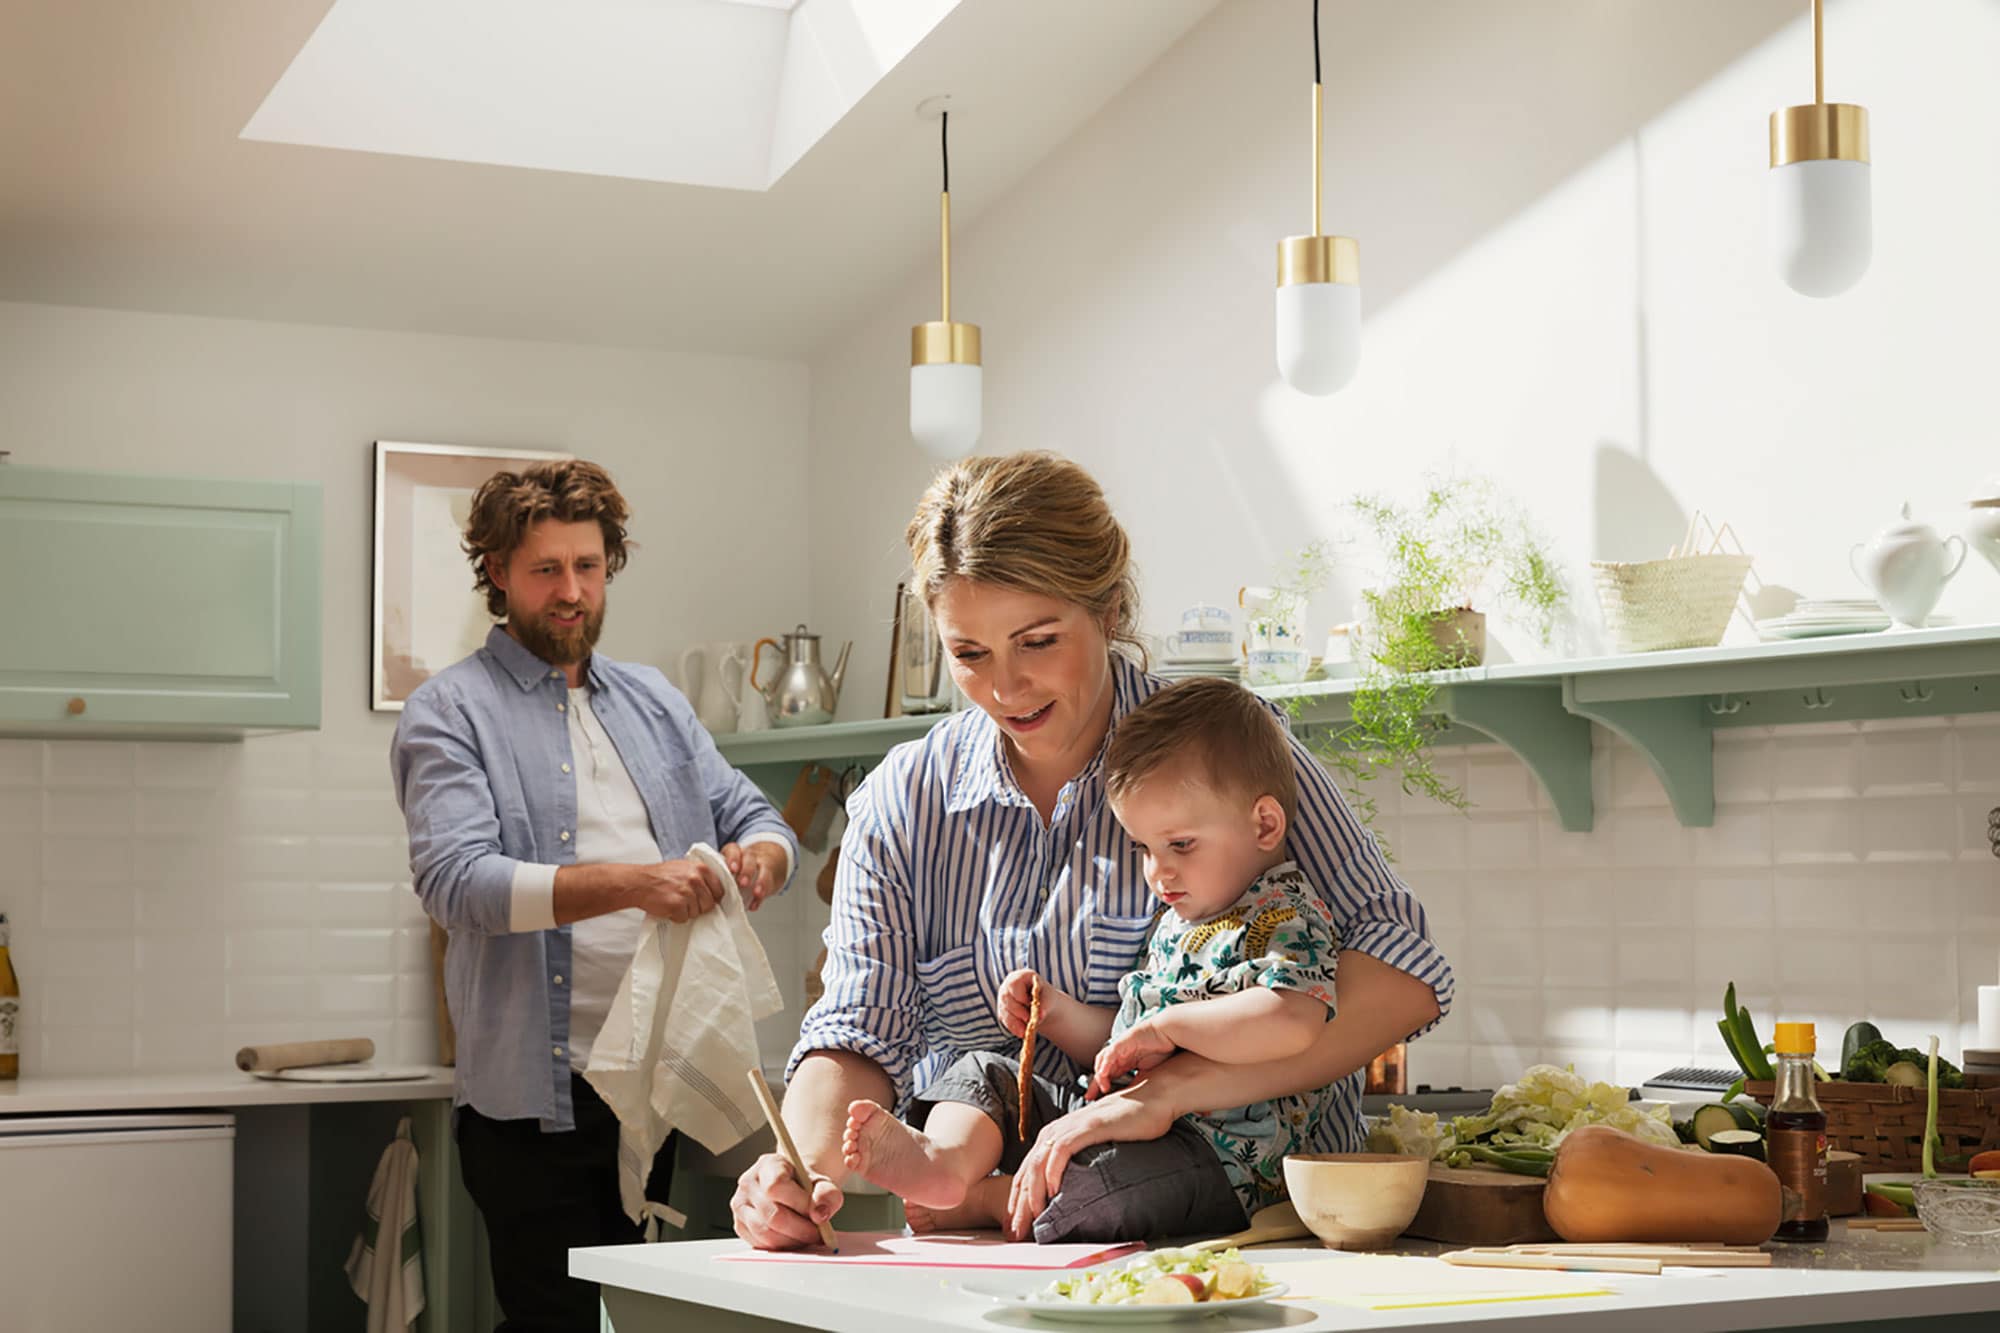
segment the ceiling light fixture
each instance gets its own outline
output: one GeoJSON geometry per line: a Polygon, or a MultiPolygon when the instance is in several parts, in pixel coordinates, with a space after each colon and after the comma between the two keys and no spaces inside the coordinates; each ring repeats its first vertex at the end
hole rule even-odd
{"type": "Polygon", "coordinates": [[[1815,101],[1771,113],[1769,125],[1768,213],[1773,260],[1782,279],[1796,291],[1811,297],[1833,297],[1851,288],[1866,272],[1872,253],[1872,211],[1868,113],[1863,106],[1825,102],[1823,72],[1823,0],[1812,0],[1815,101]]]}
{"type": "Polygon", "coordinates": [[[1318,0],[1313,1],[1314,81],[1312,91],[1312,235],[1288,237],[1277,244],[1276,355],[1280,374],[1295,390],[1318,396],[1330,395],[1348,384],[1358,367],[1361,333],[1358,241],[1350,237],[1322,235],[1321,202],[1323,92],[1321,83],[1318,0]]]}
{"type": "Polygon", "coordinates": [[[977,325],[953,322],[951,314],[950,211],[948,136],[949,97],[928,100],[918,108],[921,116],[936,115],[940,122],[942,181],[940,208],[942,276],[942,319],[918,324],[911,330],[910,427],[913,439],[928,452],[948,459],[963,456],[976,447],[982,427],[982,396],[981,331],[977,325]]]}

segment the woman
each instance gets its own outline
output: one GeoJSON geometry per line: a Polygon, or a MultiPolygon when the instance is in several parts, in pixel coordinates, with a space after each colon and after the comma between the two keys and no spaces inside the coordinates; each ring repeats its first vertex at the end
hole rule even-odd
{"type": "MultiPolygon", "coordinates": [[[[851,1101],[898,1105],[963,1052],[1014,1045],[994,1014],[999,984],[1011,970],[1026,966],[1088,1004],[1116,1004],[1116,981],[1131,965],[1154,915],[1139,856],[1107,805],[1099,763],[1112,726],[1163,683],[1143,672],[1128,540],[1095,482],[1080,466],[1048,453],[968,459],[943,471],[922,498],[907,533],[916,579],[946,647],[957,686],[975,706],[892,751],[852,798],[838,867],[823,997],[808,1013],[791,1059],[783,1115],[814,1178],[809,1196],[776,1153],[762,1156],[742,1176],[731,1204],[736,1233],[760,1248],[807,1247],[840,1204],[841,1141],[851,1101]]],[[[1428,938],[1421,905],[1396,879],[1310,753],[1294,741],[1300,792],[1291,853],[1326,900],[1340,933],[1335,1014],[1305,1056],[1265,1065],[1218,1065],[1184,1051],[1151,1070],[1142,1083],[1097,1100],[1045,1127],[1011,1181],[996,1175],[969,1213],[1012,1217],[1017,1233],[1046,1206],[1072,1156],[1100,1145],[1156,1139],[1183,1113],[1277,1098],[1344,1080],[1343,1114],[1328,1118],[1322,1151],[1360,1149],[1360,1069],[1386,1046],[1433,1027],[1451,1002],[1452,972],[1428,938]]],[[[1037,1071],[1064,1082],[1085,1071],[1040,1042],[1037,1071]]]]}

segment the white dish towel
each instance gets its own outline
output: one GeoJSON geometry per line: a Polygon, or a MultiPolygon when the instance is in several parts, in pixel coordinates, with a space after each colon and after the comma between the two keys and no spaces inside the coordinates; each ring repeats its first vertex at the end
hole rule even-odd
{"type": "Polygon", "coordinates": [[[644,935],[592,1049],[583,1075],[618,1117],[621,1127],[619,1156],[621,1201],[628,1216],[646,1228],[646,1240],[657,1239],[660,1221],[681,1227],[686,1219],[672,1209],[646,1201],[644,1190],[657,1153],[671,1131],[679,1128],[716,1155],[727,1151],[763,1125],[761,1110],[746,1082],[745,1071],[761,1069],[755,1022],[784,1008],[784,1000],[727,864],[711,846],[697,842],[687,856],[713,870],[727,886],[719,907],[683,925],[657,920],[644,935]]]}
{"type": "Polygon", "coordinates": [[[416,1198],[419,1163],[409,1117],[404,1116],[377,1166],[367,1196],[363,1230],[355,1240],[345,1266],[351,1288],[367,1305],[367,1333],[403,1333],[425,1308],[421,1239],[416,1198]]]}

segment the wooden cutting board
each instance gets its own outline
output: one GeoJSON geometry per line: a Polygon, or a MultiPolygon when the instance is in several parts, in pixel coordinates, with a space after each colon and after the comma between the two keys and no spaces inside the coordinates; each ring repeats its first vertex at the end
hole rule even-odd
{"type": "Polygon", "coordinates": [[[1544,1218],[1542,1204],[1546,1181],[1476,1165],[1455,1169],[1433,1161],[1422,1205],[1405,1235],[1463,1245],[1503,1245],[1558,1239],[1544,1218]]]}

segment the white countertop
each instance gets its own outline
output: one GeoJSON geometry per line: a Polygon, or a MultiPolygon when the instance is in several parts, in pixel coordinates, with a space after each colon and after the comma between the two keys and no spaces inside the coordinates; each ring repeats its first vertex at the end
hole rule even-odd
{"type": "MultiPolygon", "coordinates": [[[[1596,1329],[1614,1322],[1621,1333],[1670,1333],[2000,1311],[2000,1256],[1942,1246],[1925,1234],[1848,1234],[1838,1222],[1824,1247],[1775,1247],[1777,1266],[1761,1270],[1682,1270],[1657,1277],[1590,1275],[1620,1293],[1615,1296],[1387,1312],[1364,1311],[1318,1302],[1276,1302],[1267,1313],[1222,1312],[1198,1324],[1156,1325],[1210,1333],[1259,1328],[1358,1330],[1476,1325],[1492,1329],[1596,1329]]],[[[571,1250],[572,1275],[629,1290],[842,1333],[923,1333],[934,1329],[1056,1328],[1017,1309],[1003,1308],[959,1290],[960,1282],[1004,1275],[950,1269],[723,1262],[715,1256],[744,1249],[741,1241],[725,1240],[571,1250]]],[[[1270,1248],[1253,1253],[1282,1282],[1282,1264],[1327,1257],[1322,1249],[1270,1248]]]]}
{"type": "Polygon", "coordinates": [[[320,1103],[405,1101],[452,1097],[454,1072],[446,1066],[424,1066],[424,1077],[415,1080],[353,1083],[318,1083],[260,1079],[239,1071],[136,1073],[82,1076],[29,1076],[0,1083],[0,1115],[201,1107],[263,1106],[320,1103]]]}

